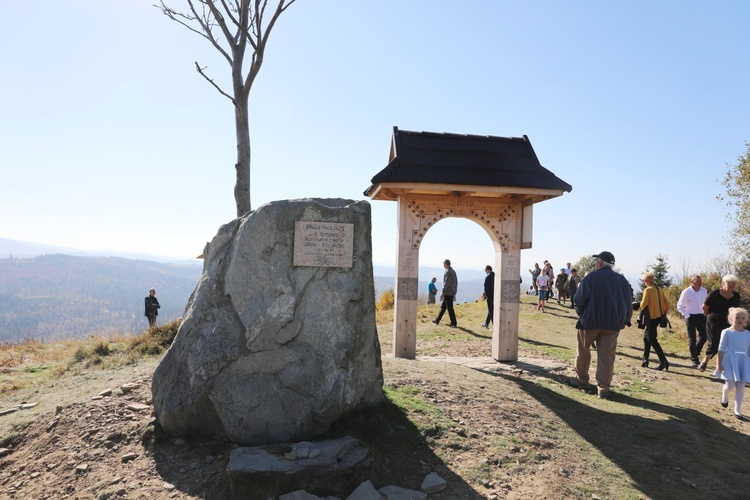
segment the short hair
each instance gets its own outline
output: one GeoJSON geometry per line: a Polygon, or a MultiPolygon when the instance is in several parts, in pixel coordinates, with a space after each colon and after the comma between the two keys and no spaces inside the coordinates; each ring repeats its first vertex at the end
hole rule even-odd
{"type": "Polygon", "coordinates": [[[577,274],[577,270],[576,268],[572,268],[571,271],[572,272],[576,272],[577,274]]]}
{"type": "Polygon", "coordinates": [[[734,318],[738,315],[736,314],[744,313],[744,314],[746,318],[750,318],[750,314],[748,312],[745,308],[737,307],[731,307],[728,311],[728,318],[727,318],[730,325],[734,323],[734,318]]]}
{"type": "Polygon", "coordinates": [[[655,281],[655,276],[653,272],[647,272],[643,274],[643,279],[644,283],[649,284],[649,283],[653,284],[655,281]]]}
{"type": "Polygon", "coordinates": [[[485,270],[487,270],[492,271],[492,267],[489,265],[488,264],[485,268],[485,270]]]}
{"type": "Polygon", "coordinates": [[[722,283],[731,283],[735,285],[738,283],[739,279],[733,274],[728,274],[723,277],[722,278],[722,283]]]}
{"type": "Polygon", "coordinates": [[[449,259],[445,259],[443,263],[445,265],[446,265],[450,266],[451,264],[451,263],[449,259]]]}

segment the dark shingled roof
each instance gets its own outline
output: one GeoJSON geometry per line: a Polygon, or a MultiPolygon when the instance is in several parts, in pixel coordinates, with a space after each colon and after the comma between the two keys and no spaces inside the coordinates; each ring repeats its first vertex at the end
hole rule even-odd
{"type": "Polygon", "coordinates": [[[422,183],[548,189],[570,192],[573,188],[541,165],[527,137],[520,138],[405,131],[394,127],[393,142],[395,154],[387,167],[371,178],[372,185],[363,193],[367,196],[375,185],[383,183],[422,183]]]}

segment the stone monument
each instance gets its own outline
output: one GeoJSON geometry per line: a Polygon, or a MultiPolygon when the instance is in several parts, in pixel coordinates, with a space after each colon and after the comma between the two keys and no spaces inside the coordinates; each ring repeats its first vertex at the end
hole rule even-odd
{"type": "Polygon", "coordinates": [[[153,375],[152,393],[157,420],[170,435],[185,436],[197,433],[223,437],[246,446],[310,439],[325,432],[337,418],[359,407],[383,401],[380,351],[375,322],[375,301],[372,269],[370,204],[365,201],[334,199],[303,199],[272,202],[221,227],[204,252],[204,272],[188,303],[178,334],[153,375]]]}

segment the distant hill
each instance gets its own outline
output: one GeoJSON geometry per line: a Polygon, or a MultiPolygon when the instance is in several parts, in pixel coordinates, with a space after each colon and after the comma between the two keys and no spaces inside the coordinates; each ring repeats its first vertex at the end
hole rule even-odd
{"type": "MultiPolygon", "coordinates": [[[[456,269],[459,282],[457,299],[457,303],[473,302],[482,297],[484,287],[484,280],[485,274],[483,270],[479,272],[468,270],[456,269]]],[[[439,291],[442,287],[443,269],[431,268],[420,268],[418,286],[418,302],[424,305],[427,301],[427,285],[429,280],[433,277],[437,278],[436,284],[439,291]]],[[[377,275],[374,277],[376,298],[379,298],[382,293],[389,289],[394,288],[395,280],[394,276],[377,275]]],[[[393,272],[393,269],[385,269],[380,266],[374,266],[374,273],[388,271],[393,272]]]]}
{"type": "Polygon", "coordinates": [[[160,323],[181,317],[188,300],[200,277],[202,270],[201,261],[184,265],[178,265],[114,257],[92,257],[55,254],[26,258],[0,258],[0,341],[11,342],[27,338],[43,340],[85,336],[91,334],[139,333],[148,326],[144,314],[144,298],[152,287],[156,289],[161,306],[159,317],[160,323]]]}

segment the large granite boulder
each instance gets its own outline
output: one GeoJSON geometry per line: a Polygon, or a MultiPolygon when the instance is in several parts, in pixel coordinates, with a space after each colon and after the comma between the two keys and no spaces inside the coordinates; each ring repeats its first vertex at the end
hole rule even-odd
{"type": "Polygon", "coordinates": [[[375,302],[372,270],[370,205],[365,201],[334,199],[305,199],[272,202],[222,227],[204,251],[204,272],[186,307],[183,322],[173,343],[153,375],[152,394],[157,420],[168,433],[179,437],[197,433],[226,437],[237,444],[256,445],[309,439],[326,431],[337,418],[358,407],[383,401],[380,351],[375,322],[375,302]],[[329,246],[334,258],[326,253],[329,246]]]}

